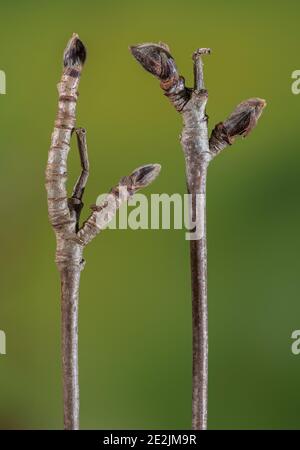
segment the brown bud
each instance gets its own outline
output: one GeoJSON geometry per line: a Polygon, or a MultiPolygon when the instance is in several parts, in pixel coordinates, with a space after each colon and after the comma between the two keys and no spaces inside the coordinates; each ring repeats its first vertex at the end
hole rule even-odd
{"type": "Polygon", "coordinates": [[[86,49],[84,45],[76,33],[74,33],[71,39],[70,39],[64,52],[64,66],[67,67],[71,67],[83,65],[86,59],[86,49]]]}
{"type": "Polygon", "coordinates": [[[137,61],[149,72],[158,78],[162,81],[173,78],[179,78],[179,76],[175,62],[173,58],[169,52],[168,47],[164,44],[159,44],[146,43],[130,47],[130,51],[137,61]]]}
{"type": "Polygon", "coordinates": [[[261,114],[266,105],[266,101],[262,99],[258,98],[255,98],[244,101],[238,105],[231,115],[227,118],[223,124],[223,129],[228,139],[229,144],[233,143],[235,137],[240,136],[246,137],[252,130],[256,125],[261,114]]]}
{"type": "Polygon", "coordinates": [[[133,186],[135,190],[142,188],[147,186],[153,182],[160,172],[161,168],[160,164],[147,164],[149,165],[142,166],[136,169],[131,173],[130,178],[133,186]]]}
{"type": "Polygon", "coordinates": [[[118,196],[118,191],[119,193],[120,188],[126,188],[129,194],[132,195],[140,189],[146,187],[152,183],[156,178],[160,172],[161,168],[160,164],[147,164],[149,165],[142,166],[136,169],[128,176],[123,177],[120,181],[118,185],[113,190],[114,194],[118,196]]]}
{"type": "Polygon", "coordinates": [[[228,146],[233,144],[236,137],[241,136],[246,137],[256,125],[261,114],[266,105],[266,101],[259,98],[253,98],[240,103],[229,117],[225,121],[218,124],[216,126],[212,132],[210,139],[210,152],[215,156],[228,146]]]}

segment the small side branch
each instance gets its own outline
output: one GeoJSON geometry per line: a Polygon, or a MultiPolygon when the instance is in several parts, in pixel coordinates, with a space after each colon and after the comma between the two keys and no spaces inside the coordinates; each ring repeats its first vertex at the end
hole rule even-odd
{"type": "Polygon", "coordinates": [[[86,138],[86,130],[83,128],[78,128],[74,131],[76,132],[78,149],[79,151],[81,165],[82,171],[74,187],[72,197],[81,201],[83,196],[84,191],[86,186],[89,174],[89,165],[87,145],[86,138]]]}
{"type": "Polygon", "coordinates": [[[197,91],[205,90],[204,80],[203,67],[202,55],[206,55],[211,53],[211,50],[208,48],[199,48],[193,53],[194,69],[194,90],[197,91]]]}
{"type": "Polygon", "coordinates": [[[74,131],[76,132],[77,142],[79,152],[82,171],[74,187],[71,199],[71,203],[75,213],[76,219],[76,233],[79,229],[79,223],[81,211],[84,205],[82,201],[83,196],[86,184],[88,179],[89,173],[89,166],[87,145],[86,138],[86,130],[83,128],[78,128],[74,131]]]}

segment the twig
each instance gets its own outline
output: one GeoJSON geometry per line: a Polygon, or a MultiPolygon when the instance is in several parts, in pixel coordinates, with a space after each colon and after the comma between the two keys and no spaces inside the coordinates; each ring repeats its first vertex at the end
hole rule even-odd
{"type": "Polygon", "coordinates": [[[179,75],[175,62],[166,44],[157,44],[147,43],[130,47],[132,54],[143,67],[159,79],[161,87],[183,119],[183,128],[181,138],[181,143],[185,157],[187,186],[188,192],[191,196],[191,207],[190,216],[197,225],[197,239],[190,241],[190,250],[192,289],[193,358],[192,426],[194,430],[203,430],[207,428],[208,358],[208,316],[207,293],[207,250],[206,227],[206,182],[208,165],[213,158],[229,145],[233,144],[236,136],[246,136],[254,127],[265,105],[265,101],[257,98],[248,100],[240,104],[224,123],[218,124],[213,131],[210,140],[208,134],[206,107],[208,93],[204,85],[202,55],[210,53],[210,49],[204,48],[196,50],[193,55],[194,67],[194,89],[187,88],[183,77],[179,75]]]}
{"type": "Polygon", "coordinates": [[[77,138],[77,143],[79,152],[82,171],[74,187],[71,199],[73,207],[75,211],[76,215],[76,231],[80,230],[79,229],[79,221],[81,212],[83,205],[82,199],[89,174],[89,166],[87,145],[86,138],[86,130],[83,128],[78,128],[75,130],[77,138]]]}
{"type": "Polygon", "coordinates": [[[78,35],[74,34],[68,44],[64,54],[64,66],[61,81],[58,85],[59,97],[58,111],[49,151],[46,172],[46,186],[48,202],[48,212],[50,221],[55,233],[57,242],[56,255],[56,261],[61,280],[62,341],[62,358],[64,405],[64,429],[79,429],[79,393],[78,370],[78,310],[80,275],[84,266],[83,251],[85,246],[101,231],[105,228],[122,202],[126,200],[138,190],[149,185],[158,175],[161,167],[157,164],[152,164],[140,167],[127,177],[122,178],[120,184],[113,188],[105,203],[94,208],[90,216],[80,229],[79,223],[80,215],[83,206],[82,199],[89,172],[89,168],[85,130],[81,128],[75,129],[76,115],[77,91],[82,70],[86,57],[86,50],[78,35]],[[74,130],[76,131],[82,171],[75,185],[72,195],[69,199],[66,187],[67,175],[67,158],[70,147],[71,136],[74,130]]]}

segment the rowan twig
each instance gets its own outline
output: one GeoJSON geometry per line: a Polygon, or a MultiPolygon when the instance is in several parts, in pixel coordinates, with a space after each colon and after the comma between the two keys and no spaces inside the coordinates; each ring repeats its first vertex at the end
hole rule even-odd
{"type": "Polygon", "coordinates": [[[132,54],[144,68],[159,79],[161,87],[183,119],[183,128],[181,136],[181,143],[185,157],[187,186],[188,192],[191,196],[191,207],[190,216],[197,225],[198,232],[197,239],[190,241],[190,251],[192,286],[193,359],[192,426],[194,430],[203,430],[207,428],[208,357],[208,316],[207,293],[207,249],[206,226],[206,185],[207,171],[210,161],[226,147],[234,142],[235,137],[239,135],[246,136],[256,124],[259,117],[265,105],[265,101],[260,99],[251,99],[241,103],[225,122],[217,125],[209,140],[207,123],[206,106],[208,95],[204,83],[202,55],[210,53],[210,49],[198,49],[193,53],[194,69],[194,89],[187,88],[183,77],[179,75],[175,62],[167,45],[149,43],[130,47],[132,54]]]}
{"type": "Polygon", "coordinates": [[[121,185],[114,188],[106,206],[102,205],[102,210],[110,211],[105,217],[98,206],[92,213],[90,217],[80,229],[79,224],[80,213],[83,205],[82,199],[89,172],[89,167],[86,140],[86,132],[82,127],[75,130],[76,114],[76,108],[79,80],[86,57],[86,50],[78,35],[74,34],[68,44],[64,54],[64,66],[61,80],[58,85],[59,97],[58,110],[51,142],[46,170],[46,186],[48,202],[48,212],[50,221],[55,232],[57,244],[56,253],[56,261],[61,280],[62,341],[62,360],[64,403],[64,429],[79,429],[79,393],[78,370],[78,311],[80,276],[82,270],[84,266],[83,251],[88,242],[100,231],[104,229],[115,213],[121,202],[126,200],[139,189],[147,186],[155,179],[161,169],[158,164],[148,165],[138,168],[130,175],[121,179],[121,185]],[[82,171],[75,185],[72,195],[69,199],[66,187],[67,175],[67,159],[70,147],[71,136],[74,130],[76,131],[82,171]],[[117,195],[120,190],[122,196],[117,195]],[[118,199],[114,203],[111,199],[118,199]]]}

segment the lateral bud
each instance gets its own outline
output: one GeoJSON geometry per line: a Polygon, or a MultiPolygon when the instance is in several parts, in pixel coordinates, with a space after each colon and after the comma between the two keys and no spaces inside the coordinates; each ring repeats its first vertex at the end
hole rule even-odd
{"type": "Polygon", "coordinates": [[[266,101],[259,98],[252,98],[240,103],[229,117],[225,121],[218,124],[216,126],[212,132],[210,139],[210,151],[214,156],[228,146],[233,144],[238,136],[246,137],[255,127],[266,105],[266,101]]]}

